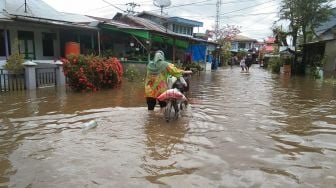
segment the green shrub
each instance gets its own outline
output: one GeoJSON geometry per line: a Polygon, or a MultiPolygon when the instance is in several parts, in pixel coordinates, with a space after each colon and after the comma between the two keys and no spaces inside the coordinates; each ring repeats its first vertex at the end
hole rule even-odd
{"type": "Polygon", "coordinates": [[[239,51],[237,54],[238,59],[240,60],[246,56],[247,56],[247,52],[245,51],[239,51]]]}
{"type": "Polygon", "coordinates": [[[270,59],[268,65],[268,66],[271,70],[273,73],[280,73],[280,68],[282,65],[281,59],[277,57],[274,57],[270,59]]]}
{"type": "Polygon", "coordinates": [[[12,54],[11,54],[8,59],[5,65],[4,66],[6,70],[13,72],[11,73],[17,74],[23,71],[24,67],[23,62],[24,64],[24,55],[17,52],[16,52],[12,54]]]}
{"type": "Polygon", "coordinates": [[[191,63],[183,65],[183,67],[187,70],[191,70],[189,69],[194,68],[198,70],[198,71],[202,71],[203,69],[204,68],[200,65],[201,63],[200,62],[198,63],[192,62],[194,63],[191,63]]]}
{"type": "Polygon", "coordinates": [[[140,73],[140,72],[136,67],[135,65],[129,65],[126,69],[124,75],[129,81],[134,81],[140,79],[141,74],[140,73]]]}

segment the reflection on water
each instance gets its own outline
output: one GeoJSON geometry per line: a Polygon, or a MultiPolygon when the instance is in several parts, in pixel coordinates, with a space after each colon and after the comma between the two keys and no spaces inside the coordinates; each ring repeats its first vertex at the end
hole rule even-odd
{"type": "Polygon", "coordinates": [[[146,110],[143,91],[143,83],[134,83],[126,82],[118,89],[93,93],[72,93],[66,90],[50,88],[19,93],[1,93],[0,101],[0,187],[158,187],[162,186],[183,187],[283,187],[336,187],[336,90],[335,86],[308,78],[273,75],[255,66],[251,70],[251,74],[241,74],[239,68],[226,68],[192,77],[191,91],[189,95],[190,106],[182,112],[182,118],[167,124],[157,108],[153,113],[146,110]],[[99,125],[95,128],[84,132],[81,125],[95,119],[99,125]]]}

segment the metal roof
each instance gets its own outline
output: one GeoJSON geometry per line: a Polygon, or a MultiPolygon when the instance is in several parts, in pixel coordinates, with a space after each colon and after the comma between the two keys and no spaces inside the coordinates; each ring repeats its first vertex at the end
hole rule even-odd
{"type": "Polygon", "coordinates": [[[145,11],[138,13],[137,16],[140,17],[143,15],[148,15],[156,17],[163,19],[165,19],[165,20],[169,18],[168,16],[162,15],[157,14],[152,12],[146,11],[145,11]]]}
{"type": "Polygon", "coordinates": [[[22,0],[4,0],[5,2],[5,7],[4,7],[7,13],[14,16],[21,16],[34,18],[38,18],[50,20],[54,20],[68,22],[90,22],[94,21],[93,19],[86,16],[74,14],[67,13],[63,13],[59,12],[43,1],[41,0],[27,0],[27,4],[22,0]]]}
{"type": "Polygon", "coordinates": [[[317,28],[316,29],[316,34],[319,35],[323,34],[323,33],[332,28],[336,26],[336,8],[333,8],[332,11],[332,15],[329,20],[329,21],[323,23],[317,28]]]}
{"type": "Polygon", "coordinates": [[[173,23],[178,23],[186,25],[189,25],[195,27],[201,27],[203,26],[203,22],[196,21],[192,20],[179,17],[172,17],[168,18],[169,21],[173,23]]]}
{"type": "Polygon", "coordinates": [[[231,40],[234,42],[258,42],[256,41],[258,40],[254,39],[241,35],[237,35],[231,40]]]}
{"type": "Polygon", "coordinates": [[[142,12],[138,14],[137,13],[137,17],[142,17],[144,15],[148,15],[159,18],[165,20],[167,20],[172,23],[178,23],[195,27],[201,27],[203,26],[203,22],[201,22],[193,20],[183,18],[179,17],[171,17],[164,15],[159,15],[151,12],[145,11],[142,12]]]}
{"type": "Polygon", "coordinates": [[[172,31],[159,24],[147,19],[135,16],[126,15],[121,13],[117,13],[115,17],[113,19],[114,23],[110,22],[111,25],[116,24],[120,24],[122,23],[126,25],[131,28],[142,29],[156,32],[159,34],[166,34],[172,36],[180,37],[189,40],[200,42],[215,44],[217,44],[217,43],[201,39],[195,38],[192,36],[183,34],[179,34],[172,31]],[[130,20],[136,24],[137,25],[132,24],[127,20],[130,20]]]}
{"type": "Polygon", "coordinates": [[[11,18],[3,13],[0,13],[0,21],[11,21],[11,18]]]}

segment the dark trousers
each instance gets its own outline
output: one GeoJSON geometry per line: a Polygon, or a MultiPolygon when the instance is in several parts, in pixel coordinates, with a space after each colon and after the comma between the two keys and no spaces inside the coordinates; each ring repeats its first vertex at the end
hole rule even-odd
{"type": "MultiPolygon", "coordinates": [[[[156,100],[157,102],[156,98],[148,97],[146,99],[148,107],[148,110],[154,110],[155,104],[156,106],[156,100]]],[[[161,108],[165,107],[167,104],[167,103],[163,101],[159,101],[159,104],[161,108]]]]}

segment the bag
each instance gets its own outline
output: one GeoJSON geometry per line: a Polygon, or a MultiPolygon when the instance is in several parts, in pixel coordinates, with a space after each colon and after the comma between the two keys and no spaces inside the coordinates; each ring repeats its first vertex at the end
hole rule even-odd
{"type": "Polygon", "coordinates": [[[170,89],[168,90],[163,93],[158,97],[156,98],[160,101],[164,101],[172,98],[179,100],[184,101],[188,100],[186,98],[179,90],[175,89],[170,89]]]}
{"type": "Polygon", "coordinates": [[[170,90],[173,86],[173,85],[177,80],[177,78],[173,76],[169,75],[171,76],[168,76],[167,81],[167,85],[170,90]]]}

